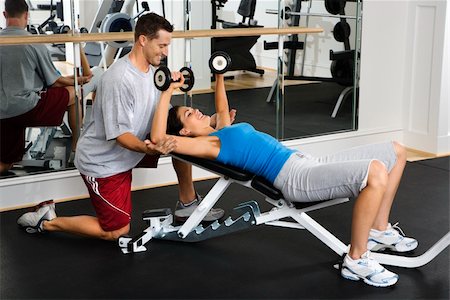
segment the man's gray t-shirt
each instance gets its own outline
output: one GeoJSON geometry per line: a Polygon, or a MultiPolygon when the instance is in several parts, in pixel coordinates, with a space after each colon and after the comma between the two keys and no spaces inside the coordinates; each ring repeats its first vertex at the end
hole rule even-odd
{"type": "MultiPolygon", "coordinates": [[[[9,118],[24,114],[35,107],[40,98],[39,92],[55,83],[56,80],[61,76],[53,64],[49,51],[44,44],[31,44],[29,45],[8,45],[0,47],[0,119],[9,118]]],[[[18,27],[9,27],[0,31],[0,36],[25,35],[31,35],[26,31],[18,27]]]]}
{"type": "Polygon", "coordinates": [[[75,164],[82,175],[103,178],[133,169],[146,154],[128,150],[117,143],[116,138],[121,135],[128,132],[133,134],[143,141],[151,129],[151,124],[156,107],[160,97],[160,92],[155,88],[153,80],[154,71],[151,67],[147,73],[142,72],[134,66],[126,55],[113,64],[102,76],[99,83],[90,121],[85,127],[77,145],[75,164]]]}

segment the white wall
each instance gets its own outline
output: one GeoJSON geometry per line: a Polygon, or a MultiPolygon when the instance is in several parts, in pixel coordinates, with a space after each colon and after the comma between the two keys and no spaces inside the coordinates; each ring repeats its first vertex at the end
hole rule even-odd
{"type": "Polygon", "coordinates": [[[408,32],[406,46],[405,59],[407,63],[404,70],[405,88],[403,125],[405,136],[405,142],[415,148],[434,153],[448,151],[449,140],[448,127],[448,88],[449,84],[448,75],[448,29],[448,10],[447,3],[443,1],[412,1],[408,9],[407,26],[412,29],[408,32]]]}
{"type": "Polygon", "coordinates": [[[3,14],[5,7],[5,3],[3,0],[1,1],[0,2],[0,14],[1,12],[0,19],[0,26],[1,28],[5,28],[6,26],[6,20],[3,15],[3,14]]]}
{"type": "MultiPolygon", "coordinates": [[[[438,154],[450,153],[449,137],[450,133],[448,96],[449,80],[449,8],[445,1],[393,1],[365,0],[363,9],[362,42],[359,118],[359,131],[288,141],[286,145],[317,154],[323,154],[352,146],[386,140],[397,140],[417,149],[438,154]],[[429,37],[433,37],[428,41],[433,45],[418,45],[414,50],[410,46],[429,37]],[[418,126],[429,127],[428,131],[419,133],[419,138],[416,138],[417,133],[410,130],[418,126]],[[422,68],[428,69],[429,78],[419,80],[422,68]],[[429,108],[424,117],[419,113],[424,106],[429,108]],[[430,63],[429,69],[420,62],[427,59],[430,63]],[[431,23],[430,9],[435,17],[431,23]],[[420,25],[428,19],[428,24],[420,25]],[[426,96],[418,99],[418,94],[426,96]]],[[[0,209],[31,205],[40,201],[51,198],[58,200],[88,195],[77,171],[65,171],[52,174],[37,175],[20,178],[4,179],[0,181],[0,209]]],[[[170,182],[175,182],[176,178],[169,159],[165,158],[160,161],[158,170],[134,170],[133,187],[153,186],[170,182]]],[[[194,179],[212,175],[196,169],[194,179]]]]}

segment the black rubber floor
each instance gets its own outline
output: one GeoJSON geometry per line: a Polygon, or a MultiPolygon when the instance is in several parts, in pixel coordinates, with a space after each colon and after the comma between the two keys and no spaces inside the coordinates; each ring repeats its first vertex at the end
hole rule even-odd
{"type": "MultiPolygon", "coordinates": [[[[60,233],[29,235],[17,228],[15,221],[25,210],[0,213],[0,255],[1,260],[0,299],[100,299],[161,299],[304,299],[321,298],[346,299],[449,299],[449,252],[448,248],[427,265],[416,269],[389,267],[399,275],[401,280],[392,288],[376,288],[343,279],[332,265],[340,259],[334,252],[306,231],[268,226],[257,226],[250,230],[194,244],[151,240],[147,252],[124,256],[115,243],[94,240],[60,233]]],[[[420,255],[449,231],[449,157],[420,162],[408,163],[391,216],[392,222],[399,221],[406,234],[418,238],[419,246],[412,256],[420,255]]],[[[141,212],[146,209],[174,206],[177,195],[176,185],[133,193],[134,214],[132,224],[132,233],[136,234],[146,227],[140,219],[141,212]]],[[[349,240],[352,203],[346,203],[310,213],[316,220],[347,244],[349,240]]],[[[269,207],[257,193],[233,184],[218,203],[229,212],[239,203],[257,199],[263,211],[269,207]]],[[[93,214],[88,199],[57,204],[58,215],[93,214]]],[[[215,181],[207,180],[196,184],[198,191],[205,194],[215,181]]]]}

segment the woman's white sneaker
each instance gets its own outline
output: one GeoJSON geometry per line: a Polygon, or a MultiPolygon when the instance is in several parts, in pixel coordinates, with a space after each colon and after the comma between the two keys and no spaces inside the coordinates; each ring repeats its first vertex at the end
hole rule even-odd
{"type": "Polygon", "coordinates": [[[341,275],[345,278],[351,280],[357,281],[361,279],[367,284],[378,287],[386,287],[394,285],[398,280],[398,275],[394,273],[389,271],[379,264],[377,261],[370,257],[370,251],[366,251],[359,259],[354,260],[347,254],[344,259],[341,270],[341,275]]]}
{"type": "Polygon", "coordinates": [[[46,201],[38,204],[35,211],[26,213],[21,216],[17,221],[17,224],[29,233],[43,232],[44,230],[42,226],[43,225],[43,221],[47,220],[48,221],[56,218],[55,205],[53,201],[46,201]]]}
{"type": "Polygon", "coordinates": [[[406,237],[403,232],[397,225],[397,223],[392,226],[389,222],[387,229],[384,231],[380,231],[373,229],[370,230],[368,243],[367,248],[371,251],[382,251],[387,249],[398,252],[407,252],[416,249],[418,245],[418,241],[412,238],[406,237]]]}

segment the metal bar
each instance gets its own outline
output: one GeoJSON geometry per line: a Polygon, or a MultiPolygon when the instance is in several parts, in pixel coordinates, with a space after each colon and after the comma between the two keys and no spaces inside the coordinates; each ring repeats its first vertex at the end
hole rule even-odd
{"type": "MultiPolygon", "coordinates": [[[[109,33],[93,33],[85,34],[77,33],[46,35],[8,36],[9,37],[3,36],[0,40],[0,45],[29,44],[38,43],[85,42],[112,41],[123,40],[134,41],[134,32],[111,32],[109,33]]],[[[266,27],[262,28],[233,28],[224,30],[222,29],[197,30],[181,31],[174,31],[172,34],[172,38],[194,38],[217,37],[255,36],[260,35],[286,35],[293,34],[316,33],[324,32],[322,28],[305,28],[301,27],[279,28],[271,28],[266,27]]]]}
{"type": "MultiPolygon", "coordinates": [[[[314,13],[310,13],[294,12],[290,11],[292,12],[283,12],[287,15],[296,16],[303,16],[322,17],[338,18],[357,19],[357,17],[356,16],[346,15],[334,15],[330,14],[314,13]]],[[[266,13],[269,14],[274,14],[278,15],[278,11],[273,9],[266,9],[266,13]]]]}
{"type": "Polygon", "coordinates": [[[303,226],[310,232],[340,256],[347,252],[347,245],[344,244],[337,238],[317,222],[310,217],[305,213],[300,213],[294,212],[296,213],[292,213],[291,217],[296,221],[303,226]]]}
{"type": "Polygon", "coordinates": [[[231,180],[226,180],[222,176],[211,189],[196,209],[181,227],[178,232],[179,236],[182,238],[186,237],[203,219],[213,206],[219,199],[228,187],[232,182],[231,180]]]}
{"type": "Polygon", "coordinates": [[[411,268],[415,268],[420,267],[428,263],[432,260],[446,248],[450,245],[450,232],[449,232],[424,253],[422,255],[415,257],[406,257],[372,252],[371,256],[375,259],[381,264],[402,267],[411,268]]]}

